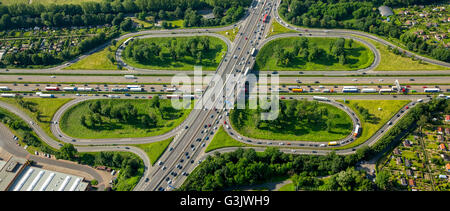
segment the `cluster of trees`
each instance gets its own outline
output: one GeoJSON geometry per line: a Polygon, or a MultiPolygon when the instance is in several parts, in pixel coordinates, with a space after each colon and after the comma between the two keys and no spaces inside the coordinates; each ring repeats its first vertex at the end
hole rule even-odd
{"type": "Polygon", "coordinates": [[[284,0],[280,6],[279,13],[292,23],[297,25],[310,27],[331,28],[339,28],[354,29],[372,33],[390,38],[400,39],[409,50],[429,55],[439,60],[450,62],[450,54],[448,49],[442,47],[441,45],[429,44],[418,38],[417,35],[404,35],[404,29],[391,22],[384,22],[381,17],[378,11],[373,9],[383,4],[393,6],[407,6],[417,4],[428,4],[442,2],[442,0],[427,1],[423,0],[378,0],[356,1],[344,0],[340,1],[332,0],[323,1],[305,0],[284,0]],[[403,38],[402,35],[407,37],[403,38]]]}
{"type": "Polygon", "coordinates": [[[379,118],[374,115],[370,113],[368,109],[364,107],[361,107],[357,104],[354,105],[354,106],[359,113],[363,119],[364,120],[371,123],[376,124],[379,119],[379,118]]]}
{"type": "Polygon", "coordinates": [[[106,103],[99,101],[89,102],[88,106],[90,113],[81,116],[81,124],[86,127],[91,128],[95,128],[105,123],[105,119],[108,120],[116,120],[122,122],[131,123],[140,121],[145,127],[149,127],[153,128],[157,125],[158,119],[155,113],[151,112],[148,114],[138,114],[138,110],[131,103],[127,102],[119,104],[111,103],[112,102],[106,103]]]}
{"type": "MultiPolygon", "coordinates": [[[[207,37],[191,37],[189,38],[185,38],[184,37],[182,41],[178,41],[175,37],[165,44],[160,44],[152,42],[148,42],[147,40],[143,39],[142,40],[138,39],[130,43],[128,47],[124,51],[124,56],[132,59],[139,62],[144,63],[150,63],[156,59],[160,61],[172,60],[176,61],[185,56],[196,58],[197,63],[201,63],[205,56],[209,52],[211,48],[210,39],[207,37]]],[[[216,50],[219,47],[215,46],[216,50]]]]}
{"type": "MultiPolygon", "coordinates": [[[[259,129],[266,129],[276,131],[284,130],[282,131],[296,130],[297,127],[302,127],[303,125],[309,128],[312,124],[316,128],[322,128],[330,132],[332,129],[337,127],[335,120],[340,118],[341,115],[330,112],[328,108],[320,105],[317,101],[309,101],[305,99],[301,100],[279,101],[279,116],[274,120],[261,120],[260,116],[261,112],[269,112],[258,107],[255,111],[248,109],[234,109],[230,116],[231,121],[236,125],[236,128],[244,128],[247,121],[253,121],[254,125],[259,129]]],[[[351,128],[351,124],[345,126],[341,125],[338,127],[346,127],[351,128]]]]}
{"type": "Polygon", "coordinates": [[[143,165],[142,161],[134,156],[128,154],[116,152],[99,152],[94,155],[90,153],[85,153],[77,154],[77,161],[82,164],[93,166],[106,166],[117,169],[121,169],[121,173],[126,177],[124,178],[129,178],[134,176],[138,173],[138,169],[142,167],[143,165]]]}
{"type": "Polygon", "coordinates": [[[89,37],[81,41],[77,46],[64,48],[60,53],[54,52],[41,51],[40,46],[36,45],[32,48],[22,51],[9,53],[4,55],[0,63],[4,65],[24,66],[33,65],[54,65],[72,59],[81,54],[89,51],[98,46],[107,42],[120,34],[120,32],[117,27],[113,27],[112,31],[107,34],[103,32],[91,37],[89,37]]]}
{"type": "MultiPolygon", "coordinates": [[[[136,0],[106,0],[99,2],[83,2],[80,4],[64,4],[60,5],[52,4],[47,5],[41,4],[24,4],[24,3],[9,5],[0,5],[0,30],[19,28],[27,28],[37,26],[50,26],[54,27],[81,26],[110,24],[119,26],[124,19],[124,14],[137,13],[140,18],[149,14],[162,19],[179,18],[187,18],[191,17],[189,13],[184,14],[185,11],[192,10],[199,10],[205,8],[214,8],[218,15],[222,11],[234,8],[250,6],[251,0],[231,0],[223,2],[220,0],[136,0]]],[[[220,16],[212,21],[208,20],[199,19],[199,22],[189,23],[195,26],[202,24],[206,25],[211,24],[224,23],[224,18],[220,16]]],[[[229,12],[232,19],[236,16],[241,16],[245,13],[237,11],[229,12]]],[[[226,19],[230,19],[227,11],[226,19]]],[[[196,19],[202,17],[196,14],[196,19]]]]}
{"type": "MultiPolygon", "coordinates": [[[[313,177],[330,175],[338,173],[356,164],[356,162],[364,156],[360,151],[352,155],[343,156],[332,153],[325,156],[297,155],[281,153],[278,148],[269,147],[262,153],[257,153],[252,149],[239,149],[233,152],[221,154],[216,152],[213,156],[210,156],[197,167],[196,171],[192,172],[180,189],[184,191],[205,191],[222,190],[239,186],[255,184],[264,182],[271,178],[279,176],[291,176],[302,173],[313,177]]],[[[341,186],[346,188],[357,180],[356,177],[352,177],[356,179],[350,180],[341,186]]],[[[333,186],[333,190],[337,190],[339,186],[333,186]]]]}
{"type": "Polygon", "coordinates": [[[129,102],[123,101],[104,101],[98,100],[91,102],[89,102],[87,106],[89,110],[88,113],[80,117],[81,124],[85,127],[92,129],[97,129],[105,125],[111,125],[111,120],[117,121],[122,123],[131,124],[145,128],[153,128],[161,126],[164,122],[163,120],[175,119],[180,117],[181,113],[170,105],[161,102],[159,97],[155,96],[150,100],[149,104],[152,109],[150,109],[143,113],[138,111],[138,110],[134,105],[129,102]]]}
{"type": "Polygon", "coordinates": [[[370,180],[366,178],[366,174],[362,171],[356,171],[353,167],[349,167],[349,168],[336,174],[330,176],[327,180],[323,180],[313,176],[308,175],[308,172],[303,172],[297,175],[297,174],[292,177],[293,184],[296,190],[310,190],[333,191],[367,191],[374,190],[375,186],[370,180]]]}
{"type": "MultiPolygon", "coordinates": [[[[346,64],[346,53],[345,48],[346,40],[343,38],[339,38],[335,41],[330,43],[329,48],[329,54],[324,49],[320,48],[313,44],[310,44],[307,38],[302,37],[293,43],[292,42],[293,51],[288,51],[281,47],[276,46],[274,50],[277,61],[277,65],[282,66],[290,66],[294,60],[298,57],[307,61],[312,62],[320,58],[325,57],[331,60],[338,60],[341,65],[346,64]]],[[[352,47],[353,40],[351,38],[348,42],[348,46],[352,47]]]]}

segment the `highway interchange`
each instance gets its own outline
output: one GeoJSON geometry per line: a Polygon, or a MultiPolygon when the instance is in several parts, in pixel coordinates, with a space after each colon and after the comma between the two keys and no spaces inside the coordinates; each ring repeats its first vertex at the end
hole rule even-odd
{"type": "MultiPolygon", "coordinates": [[[[143,160],[146,167],[142,178],[134,190],[171,190],[182,185],[186,177],[183,172],[189,173],[208,155],[214,152],[205,153],[201,143],[209,144],[218,128],[222,125],[224,120],[228,121],[223,101],[232,99],[228,96],[224,99],[220,97],[226,89],[223,85],[210,80],[199,86],[205,90],[199,101],[213,107],[206,108],[199,102],[183,123],[169,132],[159,136],[140,138],[100,139],[76,139],[66,135],[61,130],[58,123],[65,111],[83,101],[104,98],[100,91],[98,96],[77,96],[70,94],[61,97],[76,98],[60,108],[53,117],[51,131],[58,140],[53,139],[26,114],[18,108],[0,101],[0,107],[7,109],[26,121],[43,141],[55,148],[59,148],[63,143],[73,143],[79,152],[100,151],[128,151],[136,154],[143,160]],[[152,166],[146,154],[141,149],[125,145],[148,143],[164,140],[170,137],[175,137],[164,154],[158,159],[159,163],[152,166]],[[210,96],[217,92],[218,96],[210,96]],[[203,132],[205,128],[209,128],[207,132],[203,132]]],[[[280,34],[265,39],[265,35],[269,32],[270,23],[262,23],[260,19],[266,11],[270,13],[271,21],[275,21],[305,35],[305,30],[285,23],[275,11],[280,2],[261,1],[249,9],[249,14],[236,24],[240,26],[239,32],[233,43],[215,32],[232,29],[234,25],[220,28],[202,29],[183,29],[152,31],[143,31],[122,36],[116,40],[141,35],[137,38],[189,36],[204,35],[218,37],[228,45],[227,53],[215,72],[225,81],[238,86],[237,82],[245,77],[242,71],[246,67],[253,67],[254,57],[248,54],[252,48],[260,49],[266,43],[276,38],[298,36],[298,33],[280,34]],[[253,39],[255,32],[261,32],[261,40],[253,39]],[[236,73],[237,79],[232,77],[236,73]]],[[[385,75],[406,75],[402,77],[393,77],[375,76],[380,73],[372,70],[381,62],[379,52],[372,44],[354,35],[362,36],[387,45],[394,45],[377,37],[361,32],[346,30],[333,30],[311,29],[306,32],[312,37],[342,37],[355,39],[369,47],[376,57],[370,67],[356,71],[304,71],[300,73],[295,71],[278,71],[278,75],[290,75],[294,77],[280,77],[280,84],[295,84],[302,85],[311,84],[311,89],[318,89],[319,83],[331,88],[338,84],[363,84],[368,87],[376,87],[378,83],[386,86],[397,80],[403,84],[411,84],[412,88],[419,90],[427,83],[440,84],[441,89],[449,89],[448,81],[450,71],[390,71],[381,73],[385,75]],[[443,76],[412,76],[429,73],[445,75],[443,76]],[[355,77],[364,74],[373,77],[355,77]],[[303,75],[316,75],[308,77],[300,77],[303,75]]],[[[16,69],[0,70],[3,74],[0,86],[6,85],[14,87],[14,91],[34,91],[38,83],[41,90],[47,82],[54,87],[54,83],[65,83],[61,86],[67,86],[71,83],[81,86],[97,87],[104,90],[103,81],[110,86],[123,86],[131,80],[123,78],[123,74],[133,74],[139,77],[132,83],[147,83],[144,88],[151,91],[150,86],[155,87],[155,92],[162,91],[167,88],[161,84],[170,84],[171,76],[151,76],[151,74],[176,74],[180,71],[160,70],[146,70],[124,65],[127,70],[120,71],[80,70],[63,70],[63,68],[107,46],[103,45],[93,51],[74,60],[53,68],[38,70],[16,69]],[[43,75],[25,75],[31,73],[43,75]],[[48,77],[53,73],[57,77],[48,77]]],[[[264,150],[264,146],[279,146],[282,151],[287,153],[324,155],[332,150],[317,146],[319,142],[302,142],[293,148],[292,141],[274,140],[260,140],[244,137],[231,128],[227,132],[236,140],[246,143],[252,143],[258,151],[264,150]]],[[[426,95],[351,95],[345,96],[329,95],[330,103],[347,112],[352,119],[354,125],[360,121],[349,109],[334,100],[349,99],[395,99],[407,99],[412,101],[406,106],[413,107],[418,99],[430,100],[426,95]]],[[[364,143],[354,148],[335,150],[339,154],[351,154],[359,147],[376,143],[408,110],[403,108],[391,119],[392,125],[385,124],[376,134],[364,143]]],[[[449,67],[450,64],[419,56],[407,51],[407,55],[412,55],[431,63],[449,67]]],[[[287,98],[312,98],[312,96],[298,95],[286,95],[280,94],[287,98]]],[[[133,95],[145,98],[155,95],[150,92],[133,95]]],[[[123,63],[120,50],[116,53],[117,61],[123,63]]],[[[235,148],[225,148],[214,151],[225,152],[235,150],[235,148]]],[[[262,71],[263,74],[272,74],[268,71],[262,71]]],[[[341,141],[351,139],[350,135],[341,141]]],[[[186,74],[193,74],[189,70],[186,74]]],[[[121,94],[121,98],[127,98],[121,94]]]]}

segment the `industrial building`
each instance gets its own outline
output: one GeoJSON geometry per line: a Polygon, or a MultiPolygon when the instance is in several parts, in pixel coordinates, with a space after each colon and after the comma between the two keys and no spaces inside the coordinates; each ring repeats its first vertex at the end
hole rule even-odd
{"type": "Polygon", "coordinates": [[[13,157],[6,161],[0,161],[0,191],[83,191],[87,190],[88,184],[83,177],[76,176],[54,171],[47,170],[29,165],[29,160],[13,157]]]}

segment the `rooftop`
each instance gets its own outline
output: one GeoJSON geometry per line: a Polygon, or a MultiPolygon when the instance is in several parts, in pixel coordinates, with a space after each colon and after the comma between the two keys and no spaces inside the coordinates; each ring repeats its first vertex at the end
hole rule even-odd
{"type": "Polygon", "coordinates": [[[391,16],[394,15],[394,14],[391,8],[386,6],[381,6],[377,9],[379,10],[381,15],[385,17],[391,16]]]}
{"type": "Polygon", "coordinates": [[[27,166],[17,178],[9,189],[11,191],[84,191],[87,187],[87,183],[83,182],[83,178],[76,176],[58,172],[46,170],[40,168],[27,166]]]}

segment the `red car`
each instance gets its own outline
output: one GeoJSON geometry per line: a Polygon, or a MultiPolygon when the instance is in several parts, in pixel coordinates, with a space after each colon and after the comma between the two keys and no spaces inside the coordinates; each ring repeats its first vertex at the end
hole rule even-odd
{"type": "Polygon", "coordinates": [[[280,97],[281,99],[285,99],[285,97],[283,96],[280,97]]]}
{"type": "Polygon", "coordinates": [[[427,88],[427,86],[423,86],[422,88],[427,88]]]}
{"type": "Polygon", "coordinates": [[[406,106],[405,109],[409,109],[409,106],[406,106]]]}
{"type": "Polygon", "coordinates": [[[224,120],[224,124],[227,124],[226,120],[225,122],[224,120]]]}

